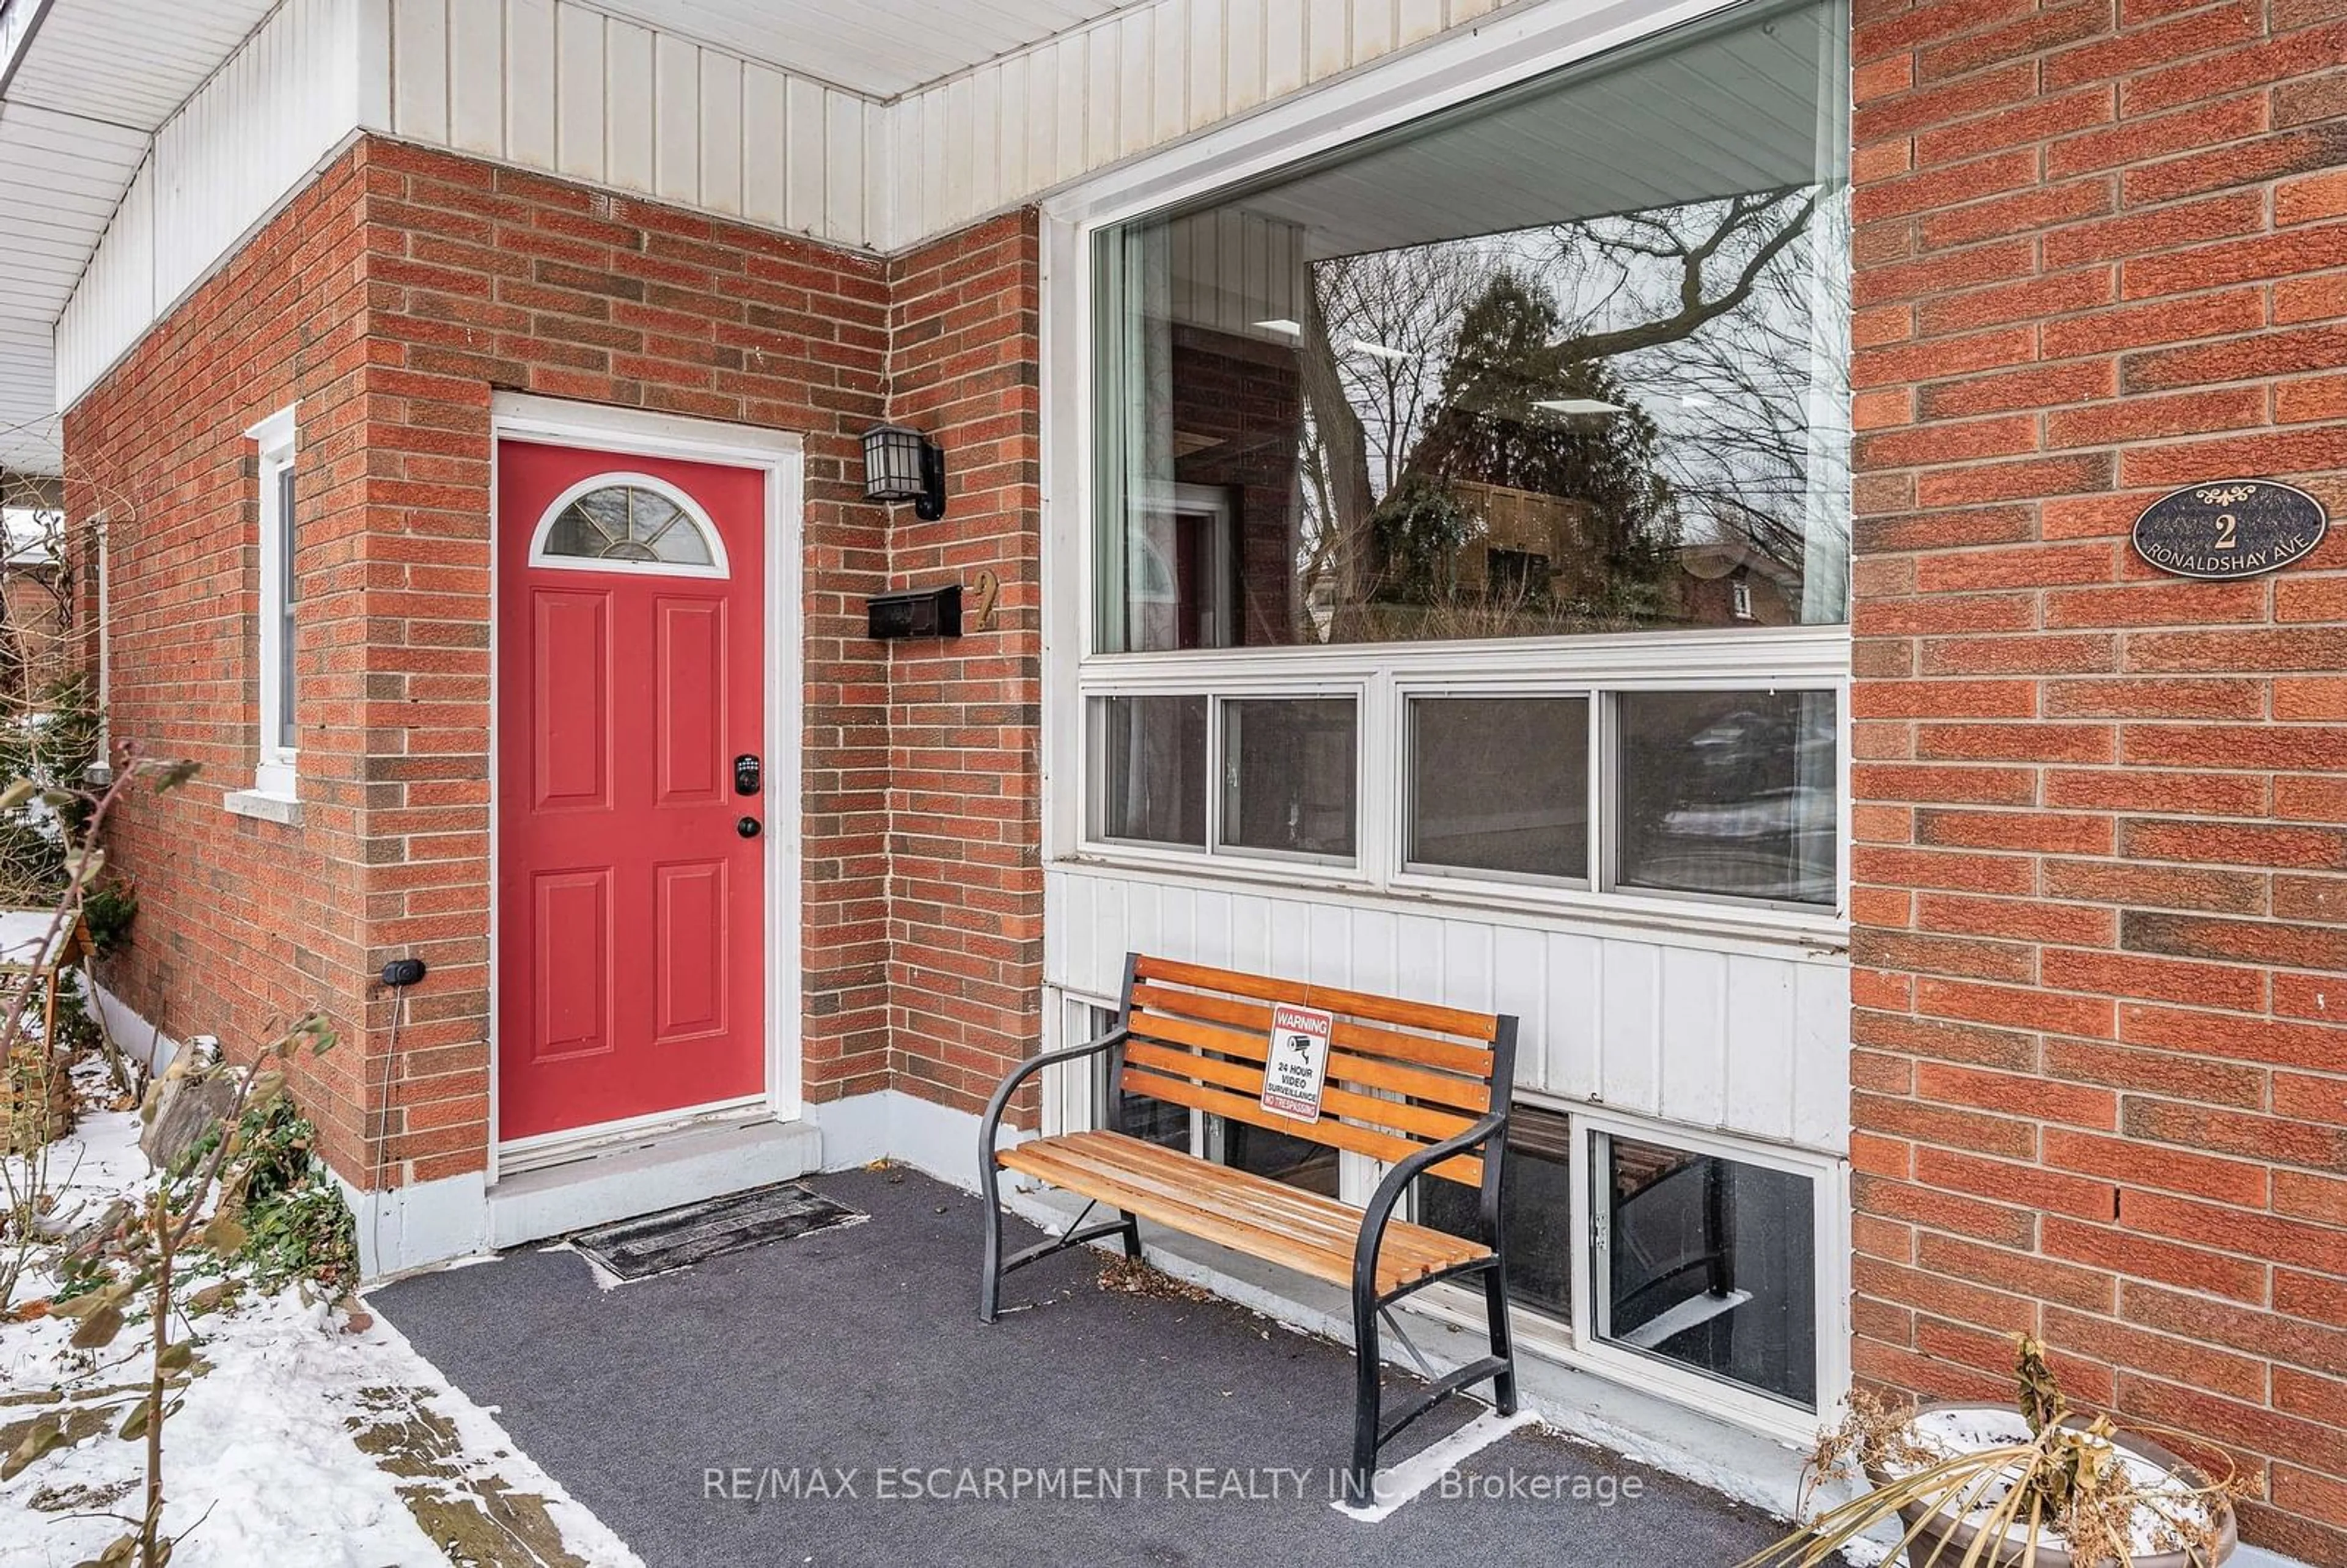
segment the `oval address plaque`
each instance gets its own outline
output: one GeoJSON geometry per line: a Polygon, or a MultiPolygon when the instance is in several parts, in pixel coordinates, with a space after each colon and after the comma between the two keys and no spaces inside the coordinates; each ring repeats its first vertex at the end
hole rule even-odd
{"type": "Polygon", "coordinates": [[[2181,488],[2156,500],[2137,518],[2132,536],[2135,551],[2154,567],[2176,575],[2204,579],[2240,579],[2277,569],[2307,556],[2324,537],[2329,519],[2317,498],[2291,486],[2265,479],[2228,479],[2181,488]]]}

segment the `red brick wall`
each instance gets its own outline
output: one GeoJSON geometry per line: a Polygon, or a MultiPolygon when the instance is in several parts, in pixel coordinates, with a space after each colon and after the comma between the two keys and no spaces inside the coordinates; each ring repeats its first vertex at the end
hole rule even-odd
{"type": "Polygon", "coordinates": [[[487,1148],[489,417],[492,391],[506,389],[788,429],[805,436],[802,865],[805,1092],[815,1102],[902,1084],[967,1107],[1039,1034],[1037,253],[1032,215],[1001,220],[892,263],[435,151],[363,140],[73,410],[67,427],[75,516],[114,510],[116,734],[205,764],[194,791],[126,812],[115,845],[145,900],[137,940],[112,977],[128,999],[174,1035],[213,1032],[240,1046],[323,1001],[346,1034],[312,1101],[336,1166],[355,1180],[395,1184],[481,1169],[487,1148]],[[251,782],[255,498],[248,425],[300,398],[303,825],[289,828],[227,815],[219,795],[251,782]],[[890,410],[891,331],[899,343],[896,415],[942,434],[953,454],[953,510],[937,526],[862,503],[860,432],[890,410]],[[888,583],[971,577],[984,565],[1001,577],[1000,628],[952,644],[876,644],[865,636],[865,598],[888,583]],[[394,1001],[367,982],[385,958],[412,951],[431,965],[402,1022],[387,1125],[376,1125],[394,1001]]]}
{"type": "Polygon", "coordinates": [[[376,1163],[364,1105],[383,1081],[393,1001],[367,988],[381,961],[412,949],[433,966],[401,1025],[384,1181],[422,1181],[480,1168],[488,1137],[488,405],[499,389],[793,429],[806,439],[802,1030],[807,1100],[888,1087],[891,892],[925,956],[900,972],[901,1067],[932,1093],[965,1100],[1035,1038],[1040,903],[1035,854],[1035,260],[1030,220],[1005,220],[893,268],[906,298],[906,417],[945,430],[955,454],[955,510],[936,531],[861,503],[861,431],[887,409],[890,263],[398,143],[364,140],[75,408],[67,425],[75,517],[115,511],[115,733],[205,764],[197,790],[126,811],[114,843],[146,901],[138,940],[114,976],[126,999],[177,1036],[212,1032],[242,1045],[322,1001],[346,1029],[316,1100],[337,1167],[364,1184],[376,1163]],[[302,827],[225,815],[220,794],[252,782],[256,500],[246,425],[301,398],[302,619],[302,827]],[[863,633],[866,593],[982,563],[1003,576],[1002,630],[952,648],[900,648],[902,698],[892,707],[892,656],[863,633]]]}
{"type": "Polygon", "coordinates": [[[200,765],[193,783],[166,797],[141,787],[113,818],[109,853],[141,897],[131,954],[106,965],[106,983],[173,1038],[216,1034],[229,1050],[249,1053],[311,1009],[323,1009],[345,1038],[345,1049],[296,1066],[295,1091],[344,1170],[360,1168],[359,1031],[365,967],[363,735],[350,722],[364,698],[365,462],[361,450],[364,360],[359,165],[347,158],[322,176],[66,418],[68,515],[108,518],[113,739],[200,765]],[[303,624],[296,655],[306,723],[299,737],[305,805],[299,827],[256,821],[225,813],[222,794],[252,786],[258,754],[257,697],[251,681],[259,604],[256,451],[242,431],[298,398],[302,409],[297,477],[304,520],[303,624]]]}
{"type": "Polygon", "coordinates": [[[12,565],[0,573],[0,600],[5,600],[5,620],[8,649],[5,657],[18,688],[25,695],[37,699],[82,669],[84,639],[75,634],[71,611],[79,585],[64,570],[48,565],[12,565]]]}
{"type": "Polygon", "coordinates": [[[373,141],[359,149],[366,172],[372,348],[368,389],[376,557],[370,712],[373,947],[384,957],[412,948],[434,965],[403,1035],[393,1154],[413,1180],[480,1168],[487,1143],[489,420],[492,390],[508,390],[797,431],[805,436],[802,1044],[807,1098],[821,1101],[885,1082],[886,719],[873,707],[887,681],[887,662],[864,635],[863,598],[881,583],[882,518],[861,501],[860,432],[881,414],[887,286],[883,263],[758,230],[435,151],[373,141]]]}
{"type": "Polygon", "coordinates": [[[1857,554],[1853,892],[1857,1365],[1861,1376],[1922,1391],[2001,1389],[2013,1329],[2045,1335],[2078,1397],[2220,1442],[2270,1485],[2272,1501],[2248,1509],[2246,1536],[2321,1564],[2347,1563],[2347,529],[2278,576],[2210,586],[2161,576],[2133,556],[2125,537],[2136,512],[2168,487],[2235,474],[2290,478],[2347,514],[2347,13],[2331,0],[2198,5],[2170,0],[1859,0],[1855,36],[1857,554]]]}
{"type": "Polygon", "coordinates": [[[892,262],[890,416],[942,440],[948,457],[948,506],[944,518],[923,523],[907,505],[890,508],[888,575],[896,587],[972,581],[990,569],[1000,582],[995,630],[975,628],[980,605],[965,587],[963,637],[890,643],[890,1027],[897,1088],[964,1109],[980,1110],[1003,1071],[1032,1050],[1039,1037],[1042,976],[1042,877],[1040,856],[1040,539],[1039,240],[1032,212],[996,219],[892,262]]]}

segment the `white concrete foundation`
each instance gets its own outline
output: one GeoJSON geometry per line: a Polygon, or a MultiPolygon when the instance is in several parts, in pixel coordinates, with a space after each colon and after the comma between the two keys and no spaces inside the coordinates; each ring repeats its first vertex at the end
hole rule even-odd
{"type": "MultiPolygon", "coordinates": [[[[977,1190],[979,1117],[891,1089],[806,1107],[806,1116],[823,1129],[823,1170],[850,1170],[884,1158],[905,1164],[969,1193],[977,1190]]],[[[1029,1135],[1005,1128],[998,1135],[998,1146],[1009,1147],[1029,1135]]]]}

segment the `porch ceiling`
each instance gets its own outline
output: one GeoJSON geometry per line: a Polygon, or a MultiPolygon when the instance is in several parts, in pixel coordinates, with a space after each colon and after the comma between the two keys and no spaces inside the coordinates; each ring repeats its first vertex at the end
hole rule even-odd
{"type": "Polygon", "coordinates": [[[885,100],[1134,4],[1132,0],[595,0],[596,8],[824,80],[870,97],[885,100]]]}
{"type": "MultiPolygon", "coordinates": [[[[54,475],[63,465],[56,390],[55,325],[160,128],[270,15],[279,0],[0,0],[0,467],[54,475]]],[[[1133,0],[589,0],[598,9],[794,71],[881,101],[1137,3],[1133,0]]]]}
{"type": "Polygon", "coordinates": [[[274,0],[0,0],[0,467],[53,475],[62,465],[55,394],[54,325],[159,128],[270,12],[274,0]]]}

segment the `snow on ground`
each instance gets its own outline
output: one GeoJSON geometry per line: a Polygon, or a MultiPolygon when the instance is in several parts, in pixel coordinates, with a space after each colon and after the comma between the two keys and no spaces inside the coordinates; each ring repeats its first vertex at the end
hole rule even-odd
{"type": "MultiPolygon", "coordinates": [[[[164,1430],[165,1532],[190,1531],[172,1558],[177,1568],[246,1568],[256,1563],[320,1568],[437,1568],[448,1563],[642,1568],[630,1550],[514,1446],[491,1416],[453,1388],[386,1323],[344,1315],[293,1288],[174,1326],[174,1339],[194,1331],[199,1369],[164,1430]],[[445,1551],[418,1518],[455,1543],[445,1551]]],[[[128,1527],[117,1520],[70,1516],[110,1510],[136,1515],[141,1507],[145,1445],[113,1436],[134,1394],[99,1393],[145,1380],[148,1323],[136,1318],[110,1348],[92,1354],[70,1349],[71,1320],[0,1321],[0,1430],[13,1429],[45,1410],[110,1401],[115,1413],[75,1446],[52,1451],[0,1487],[0,1563],[60,1568],[91,1557],[128,1527]]],[[[49,1152],[61,1219],[78,1207],[83,1219],[148,1178],[136,1112],[95,1110],[49,1152]]],[[[49,1289],[46,1277],[28,1277],[15,1295],[20,1306],[49,1289]]]]}

